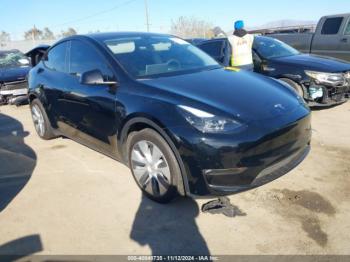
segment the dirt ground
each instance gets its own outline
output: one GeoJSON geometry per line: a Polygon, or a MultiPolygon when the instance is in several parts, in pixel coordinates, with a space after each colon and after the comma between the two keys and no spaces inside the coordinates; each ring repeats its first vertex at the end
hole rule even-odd
{"type": "Polygon", "coordinates": [[[313,130],[312,151],[304,162],[291,172],[275,181],[256,189],[230,196],[231,203],[240,211],[234,218],[219,214],[201,213],[201,206],[209,200],[181,199],[169,205],[156,204],[142,197],[128,169],[117,162],[70,140],[61,138],[50,141],[42,141],[35,133],[28,107],[4,106],[0,108],[0,254],[24,252],[29,249],[40,254],[123,254],[204,254],[209,253],[214,255],[245,254],[350,254],[350,102],[333,108],[313,111],[313,130]]]}

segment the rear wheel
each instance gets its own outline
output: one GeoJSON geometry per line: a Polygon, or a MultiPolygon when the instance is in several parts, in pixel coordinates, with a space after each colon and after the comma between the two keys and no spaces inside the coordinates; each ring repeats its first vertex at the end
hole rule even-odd
{"type": "Polygon", "coordinates": [[[304,92],[302,87],[298,84],[292,80],[291,80],[287,78],[281,78],[280,80],[290,85],[297,93],[300,97],[304,98],[304,92]]]}
{"type": "Polygon", "coordinates": [[[127,144],[129,160],[129,165],[136,182],[145,195],[149,198],[160,203],[167,203],[174,199],[177,195],[177,181],[179,181],[178,177],[181,176],[181,172],[175,156],[167,142],[155,131],[151,129],[145,129],[138,132],[131,133],[128,138],[127,144]]]}
{"type": "Polygon", "coordinates": [[[35,99],[30,103],[31,113],[35,129],[40,138],[47,140],[55,138],[55,136],[53,133],[52,128],[49,121],[46,113],[41,103],[38,99],[35,99]]]}

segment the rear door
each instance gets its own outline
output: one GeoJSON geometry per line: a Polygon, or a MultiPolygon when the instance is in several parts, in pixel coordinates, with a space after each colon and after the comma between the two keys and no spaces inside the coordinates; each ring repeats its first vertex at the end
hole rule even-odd
{"type": "Polygon", "coordinates": [[[229,66],[230,64],[229,45],[227,40],[223,39],[212,40],[206,41],[197,45],[197,46],[216,60],[216,61],[225,66],[229,66]]]}
{"type": "Polygon", "coordinates": [[[45,92],[45,98],[42,102],[50,119],[53,126],[57,127],[59,122],[65,121],[64,108],[64,96],[66,91],[67,83],[67,46],[68,42],[67,41],[58,44],[50,49],[44,56],[43,61],[43,66],[36,67],[32,69],[33,74],[37,74],[40,81],[40,85],[42,85],[45,92]]]}
{"type": "Polygon", "coordinates": [[[344,24],[345,18],[342,16],[335,16],[333,17],[327,17],[320,21],[320,23],[316,31],[313,41],[312,46],[311,53],[325,56],[329,56],[342,59],[344,54],[339,48],[343,37],[342,30],[344,28],[344,24]]]}

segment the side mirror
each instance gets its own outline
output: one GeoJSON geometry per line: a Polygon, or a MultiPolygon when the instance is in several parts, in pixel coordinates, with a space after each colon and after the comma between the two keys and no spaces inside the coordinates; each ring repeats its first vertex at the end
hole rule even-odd
{"type": "Polygon", "coordinates": [[[272,72],[276,71],[276,68],[273,67],[269,65],[268,61],[264,60],[262,60],[261,64],[261,68],[263,72],[272,72]]]}
{"type": "Polygon", "coordinates": [[[93,71],[88,71],[81,74],[80,81],[81,84],[88,85],[114,85],[118,83],[114,81],[104,81],[103,76],[100,70],[91,70],[93,71]]]}

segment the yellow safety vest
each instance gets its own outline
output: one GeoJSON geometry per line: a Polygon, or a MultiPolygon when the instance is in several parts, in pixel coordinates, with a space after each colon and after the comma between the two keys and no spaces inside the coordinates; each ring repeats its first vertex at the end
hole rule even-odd
{"type": "Polygon", "coordinates": [[[228,39],[230,43],[232,51],[231,60],[231,66],[237,67],[247,65],[253,64],[252,48],[254,39],[253,35],[248,34],[242,37],[238,37],[234,35],[228,37],[228,39]]]}

